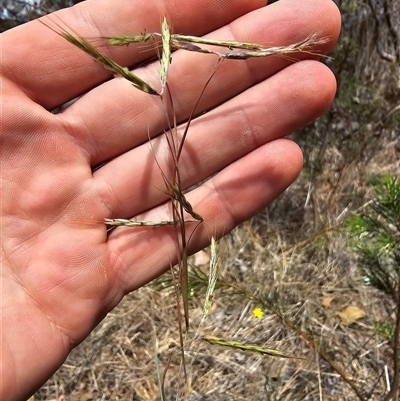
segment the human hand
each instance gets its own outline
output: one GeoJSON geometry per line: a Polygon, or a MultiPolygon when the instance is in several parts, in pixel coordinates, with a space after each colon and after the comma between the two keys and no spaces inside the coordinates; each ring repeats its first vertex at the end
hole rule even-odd
{"type": "MultiPolygon", "coordinates": [[[[145,213],[147,221],[171,218],[161,175],[148,142],[148,136],[160,138],[155,150],[161,165],[169,158],[162,132],[167,126],[159,98],[142,93],[120,77],[104,82],[112,74],[40,23],[35,21],[2,34],[2,43],[1,222],[2,226],[1,375],[1,400],[25,400],[58,369],[69,353],[124,296],[164,272],[177,257],[171,227],[114,230],[108,237],[103,218],[132,218],[145,213]],[[48,111],[86,92],[87,93],[62,113],[55,115],[48,111]]],[[[301,54],[303,61],[296,63],[280,58],[224,62],[200,102],[200,110],[213,110],[193,122],[182,155],[181,173],[184,185],[188,187],[218,172],[215,176],[187,195],[190,202],[205,221],[196,231],[189,245],[191,253],[206,246],[211,235],[221,236],[262,209],[280,194],[298,175],[302,166],[302,155],[297,145],[283,137],[322,114],[332,102],[336,88],[333,74],[311,55],[301,54]]],[[[210,37],[278,45],[289,44],[316,32],[330,39],[319,51],[326,52],[333,47],[340,30],[340,17],[332,0],[284,0],[265,8],[263,0],[175,1],[163,2],[148,0],[110,2],[100,0],[84,3],[58,13],[59,19],[84,37],[110,36],[115,34],[159,31],[160,20],[165,13],[175,32],[203,35],[214,30],[210,37]]],[[[178,121],[185,121],[216,61],[214,57],[177,51],[173,57],[169,78],[178,121]]],[[[153,54],[129,47],[110,50],[110,56],[122,64],[134,65],[153,54]]],[[[137,75],[154,82],[158,65],[138,68],[137,75]]]]}

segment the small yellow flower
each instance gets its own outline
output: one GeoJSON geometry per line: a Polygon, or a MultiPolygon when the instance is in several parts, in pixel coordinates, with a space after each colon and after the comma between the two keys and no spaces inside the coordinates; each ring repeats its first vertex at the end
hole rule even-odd
{"type": "Polygon", "coordinates": [[[255,318],[260,319],[263,317],[264,313],[262,309],[258,307],[254,309],[253,310],[252,312],[255,318]]]}

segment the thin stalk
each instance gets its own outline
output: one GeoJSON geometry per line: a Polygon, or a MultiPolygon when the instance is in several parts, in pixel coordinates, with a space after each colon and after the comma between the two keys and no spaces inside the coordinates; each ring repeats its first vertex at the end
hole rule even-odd
{"type": "Polygon", "coordinates": [[[220,58],[214,68],[206,82],[202,90],[195,103],[194,107],[193,107],[187,123],[181,140],[177,154],[177,160],[179,161],[188,132],[190,125],[191,122],[194,117],[195,112],[202,97],[207,87],[211,81],[217,71],[221,65],[223,61],[224,60],[220,58]]]}

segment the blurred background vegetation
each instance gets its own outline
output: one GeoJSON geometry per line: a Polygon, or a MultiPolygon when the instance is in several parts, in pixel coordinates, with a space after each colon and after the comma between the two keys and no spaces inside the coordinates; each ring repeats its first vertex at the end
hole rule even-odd
{"type": "MultiPolygon", "coordinates": [[[[336,49],[325,62],[335,74],[338,82],[337,96],[330,111],[313,123],[291,135],[304,151],[305,165],[300,178],[267,209],[219,242],[219,271],[212,314],[198,331],[228,339],[276,349],[296,358],[280,359],[204,343],[193,333],[194,341],[187,351],[190,367],[187,399],[191,401],[272,400],[397,400],[399,396],[400,344],[400,267],[400,0],[336,0],[342,14],[342,33],[336,49]],[[263,310],[255,316],[251,310],[263,310]]],[[[129,296],[104,321],[83,344],[76,348],[64,365],[35,396],[37,400],[79,401],[100,400],[158,400],[159,392],[153,358],[153,337],[157,332],[159,360],[169,367],[165,380],[166,395],[171,399],[179,383],[179,356],[174,297],[169,292],[170,280],[167,275],[129,296]]],[[[78,0],[2,0],[0,26],[3,31],[52,11],[75,4],[78,0]]],[[[206,250],[191,259],[192,313],[193,327],[200,322],[202,305],[207,284],[207,257],[210,252],[206,250]]]]}

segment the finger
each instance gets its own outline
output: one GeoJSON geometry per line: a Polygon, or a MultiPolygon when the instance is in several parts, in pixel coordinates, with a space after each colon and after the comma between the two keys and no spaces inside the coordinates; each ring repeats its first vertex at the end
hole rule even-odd
{"type": "MultiPolygon", "coordinates": [[[[2,34],[2,48],[8,50],[2,53],[2,68],[3,74],[22,88],[28,96],[48,109],[51,109],[83,93],[112,76],[112,72],[106,70],[72,45],[36,20],[2,34]]],[[[83,37],[94,38],[123,34],[138,34],[146,30],[150,32],[159,31],[162,18],[165,14],[177,32],[201,35],[227,23],[240,15],[264,5],[263,0],[223,0],[216,2],[194,0],[189,2],[176,0],[172,1],[147,0],[111,2],[107,0],[100,0],[81,3],[69,9],[59,11],[45,18],[46,22],[64,25],[83,37]]],[[[106,51],[116,62],[131,66],[151,56],[148,52],[141,52],[139,48],[114,48],[106,51]]]]}
{"type": "MultiPolygon", "coordinates": [[[[143,143],[168,128],[165,111],[159,99],[136,91],[126,80],[118,79],[100,86],[85,96],[64,113],[63,118],[69,120],[73,119],[69,126],[73,125],[86,150],[92,157],[91,164],[95,166],[143,143]]],[[[214,38],[254,42],[266,45],[270,44],[281,45],[294,43],[316,32],[322,37],[331,38],[321,51],[326,52],[333,46],[339,33],[340,17],[332,0],[320,1],[309,0],[302,2],[301,8],[292,0],[286,0],[250,13],[210,35],[214,38]]],[[[211,109],[253,85],[272,75],[294,61],[274,57],[270,58],[243,61],[239,60],[225,61],[212,79],[201,100],[197,113],[211,109]]],[[[185,121],[190,114],[210,74],[216,65],[217,59],[213,56],[185,52],[181,51],[174,54],[170,69],[169,82],[178,121],[185,121]]],[[[157,84],[158,63],[140,71],[140,75],[157,84]]],[[[307,58],[314,57],[309,54],[299,55],[307,58]]]]}
{"type": "MultiPolygon", "coordinates": [[[[188,199],[205,220],[196,230],[189,243],[189,250],[190,254],[205,247],[212,236],[217,238],[228,233],[237,225],[264,208],[290,185],[300,172],[302,165],[302,154],[297,145],[286,139],[280,139],[269,143],[255,150],[243,158],[230,165],[200,187],[188,194],[188,199]]],[[[143,285],[159,275],[169,267],[177,262],[173,228],[169,227],[164,227],[153,229],[144,229],[137,231],[135,229],[121,228],[111,235],[108,242],[109,251],[112,256],[111,264],[115,266],[120,278],[120,282],[125,284],[125,292],[131,291],[143,285]]],[[[146,217],[165,215],[165,210],[157,210],[146,217]]]]}
{"type": "MultiPolygon", "coordinates": [[[[188,187],[210,176],[251,151],[273,140],[284,136],[313,120],[326,111],[333,99],[336,87],[334,76],[328,68],[316,61],[303,61],[292,65],[265,81],[250,89],[198,119],[192,126],[183,150],[180,168],[183,186],[188,187]]],[[[154,157],[165,172],[172,163],[169,150],[164,137],[153,143],[153,150],[147,143],[117,158],[95,172],[94,176],[101,188],[107,188],[99,196],[103,197],[110,210],[110,217],[129,218],[150,209],[167,199],[165,186],[154,157]]]]}

